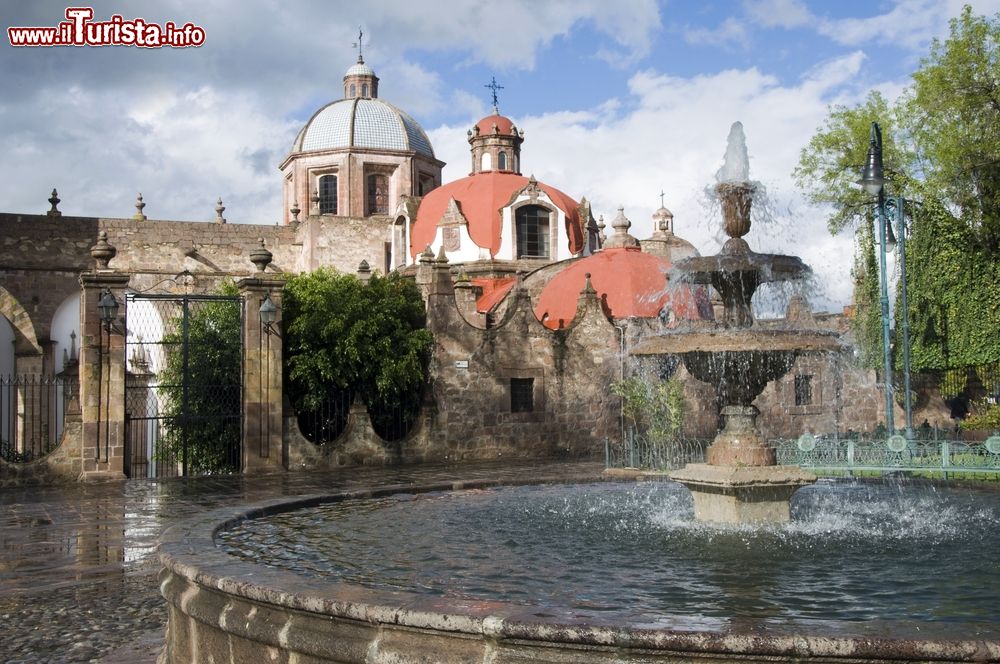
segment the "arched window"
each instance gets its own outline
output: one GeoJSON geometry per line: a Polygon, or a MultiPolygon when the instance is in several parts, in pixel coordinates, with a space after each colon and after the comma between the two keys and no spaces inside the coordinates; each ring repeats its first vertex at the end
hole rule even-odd
{"type": "Polygon", "coordinates": [[[367,176],[367,203],[366,207],[368,215],[379,214],[388,214],[389,203],[388,198],[389,181],[387,176],[383,174],[371,174],[367,176]]]}
{"type": "Polygon", "coordinates": [[[368,85],[369,84],[366,83],[362,84],[362,92],[361,96],[367,98],[369,95],[369,90],[368,85]]]}
{"type": "Polygon", "coordinates": [[[507,170],[507,152],[501,151],[498,156],[498,170],[507,170]]]}
{"type": "Polygon", "coordinates": [[[549,211],[541,206],[529,205],[518,209],[515,214],[515,226],[517,253],[516,258],[549,258],[549,211]]]}
{"type": "Polygon", "coordinates": [[[353,99],[356,95],[356,85],[352,83],[349,88],[349,97],[353,99]]]}
{"type": "Polygon", "coordinates": [[[484,152],[481,158],[481,171],[488,171],[492,170],[492,157],[490,153],[484,152]]]}
{"type": "Polygon", "coordinates": [[[337,185],[337,175],[322,175],[318,181],[319,203],[319,210],[321,214],[338,214],[337,185]]]}

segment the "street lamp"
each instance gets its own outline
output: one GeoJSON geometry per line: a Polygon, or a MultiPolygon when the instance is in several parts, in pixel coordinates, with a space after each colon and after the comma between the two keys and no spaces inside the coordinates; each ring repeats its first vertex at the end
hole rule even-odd
{"type": "Polygon", "coordinates": [[[899,256],[902,333],[904,368],[904,407],[906,419],[906,434],[908,439],[913,439],[910,379],[910,358],[907,290],[905,255],[905,221],[904,215],[905,199],[899,196],[886,200],[881,131],[877,122],[872,122],[867,160],[859,183],[868,194],[877,197],[876,208],[878,219],[878,229],[880,269],[881,311],[883,334],[883,354],[887,428],[890,435],[894,432],[892,369],[890,347],[890,330],[888,285],[886,265],[888,252],[898,247],[899,256]],[[890,209],[897,226],[895,235],[888,215],[890,209]]]}

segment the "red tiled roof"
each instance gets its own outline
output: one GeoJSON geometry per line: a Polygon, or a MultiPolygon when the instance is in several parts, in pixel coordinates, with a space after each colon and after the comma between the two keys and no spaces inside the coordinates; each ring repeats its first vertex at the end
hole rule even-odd
{"type": "MultiPolygon", "coordinates": [[[[455,198],[468,222],[469,234],[477,246],[488,248],[493,256],[499,251],[501,243],[501,208],[509,202],[513,194],[528,184],[529,179],[518,174],[489,171],[466,177],[434,189],[422,199],[411,234],[410,252],[414,258],[434,240],[438,222],[443,215],[451,198],[455,198]]],[[[537,184],[565,214],[570,253],[579,253],[583,248],[583,231],[579,216],[577,201],[555,188],[540,182],[537,184]]]]}
{"type": "Polygon", "coordinates": [[[569,324],[575,316],[579,294],[584,289],[587,274],[591,274],[591,282],[599,297],[604,299],[613,318],[618,319],[633,317],[655,317],[669,303],[678,319],[699,319],[709,306],[707,295],[701,287],[694,291],[686,285],[668,289],[667,271],[672,266],[666,259],[630,247],[605,249],[571,264],[556,275],[543,290],[534,311],[536,316],[548,329],[558,329],[569,324]]]}
{"type": "Polygon", "coordinates": [[[493,309],[510,291],[516,282],[516,277],[505,277],[503,278],[475,278],[470,280],[473,285],[478,286],[482,288],[482,293],[476,303],[477,311],[481,313],[485,313],[493,309]]]}

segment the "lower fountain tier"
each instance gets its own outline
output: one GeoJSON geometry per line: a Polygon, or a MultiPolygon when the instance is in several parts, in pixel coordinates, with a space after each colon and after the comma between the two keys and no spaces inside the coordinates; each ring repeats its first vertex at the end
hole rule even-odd
{"type": "Polygon", "coordinates": [[[700,352],[713,353],[728,352],[743,353],[769,351],[811,352],[822,351],[838,351],[842,349],[837,332],[822,330],[796,330],[755,328],[747,329],[719,328],[673,332],[644,339],[629,351],[634,355],[682,354],[689,352],[700,352]]]}
{"type": "Polygon", "coordinates": [[[796,466],[723,466],[704,464],[689,464],[684,468],[670,473],[669,478],[687,487],[693,493],[695,518],[700,521],[737,524],[750,523],[783,523],[790,519],[789,501],[793,493],[801,487],[816,482],[817,477],[796,466]]]}

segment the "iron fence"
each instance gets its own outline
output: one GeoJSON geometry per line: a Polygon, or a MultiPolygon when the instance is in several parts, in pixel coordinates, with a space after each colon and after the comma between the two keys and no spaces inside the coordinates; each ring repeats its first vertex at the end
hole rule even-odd
{"type": "Polygon", "coordinates": [[[881,474],[902,472],[939,476],[946,479],[952,474],[969,474],[1000,475],[1000,435],[994,435],[981,442],[971,442],[956,440],[909,440],[898,433],[883,439],[860,439],[804,435],[795,440],[775,441],[778,463],[799,466],[821,474],[881,474]]]}
{"type": "Polygon", "coordinates": [[[705,459],[705,451],[710,443],[707,439],[681,437],[673,439],[662,439],[652,438],[627,430],[624,440],[620,442],[605,441],[605,463],[607,468],[639,468],[655,470],[671,470],[680,468],[690,463],[703,463],[705,459]]]}
{"type": "Polygon", "coordinates": [[[47,455],[57,446],[62,432],[67,401],[75,383],[60,376],[30,374],[0,376],[0,458],[13,463],[26,463],[47,455]]]}
{"type": "Polygon", "coordinates": [[[322,445],[333,443],[342,435],[347,426],[350,408],[353,401],[353,396],[351,392],[332,388],[325,399],[315,408],[310,410],[299,410],[296,414],[298,424],[300,431],[306,439],[315,444],[322,445]]]}

